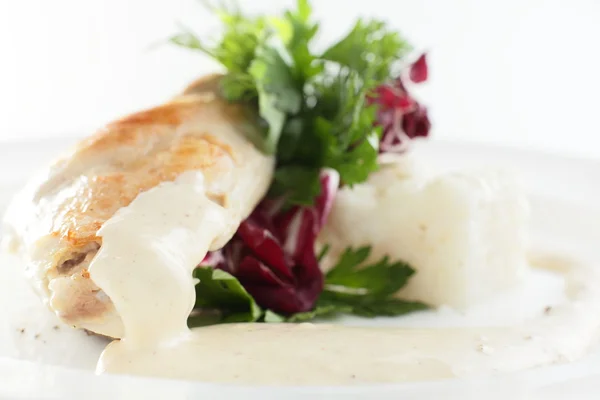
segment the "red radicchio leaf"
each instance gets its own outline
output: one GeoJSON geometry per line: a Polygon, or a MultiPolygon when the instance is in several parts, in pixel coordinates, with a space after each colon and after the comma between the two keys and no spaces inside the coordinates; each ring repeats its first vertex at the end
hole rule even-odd
{"type": "Polygon", "coordinates": [[[426,81],[428,77],[428,68],[426,60],[426,54],[423,54],[411,65],[409,75],[411,80],[415,83],[420,83],[426,81]]]}
{"type": "Polygon", "coordinates": [[[233,238],[222,250],[209,253],[202,264],[225,270],[235,276],[260,306],[286,315],[311,310],[323,289],[324,277],[319,267],[314,247],[317,236],[324,224],[331,209],[335,195],[339,186],[339,174],[333,170],[324,170],[321,175],[321,192],[312,207],[295,207],[285,211],[281,211],[281,203],[270,199],[263,200],[249,217],[240,226],[233,238]]]}
{"type": "MultiPolygon", "coordinates": [[[[431,127],[426,108],[416,101],[409,93],[401,77],[397,77],[392,83],[379,86],[368,100],[370,104],[377,104],[378,108],[377,117],[377,125],[381,125],[383,132],[379,152],[384,153],[390,152],[401,153],[407,150],[411,140],[418,137],[427,137],[431,127]]],[[[410,80],[416,83],[424,82],[427,78],[428,72],[425,53],[410,66],[409,75],[410,80]]]]}
{"type": "Polygon", "coordinates": [[[430,130],[431,124],[427,115],[427,111],[425,107],[419,104],[415,108],[415,110],[411,112],[404,115],[402,121],[402,128],[407,134],[410,138],[423,137],[427,137],[430,130]]]}

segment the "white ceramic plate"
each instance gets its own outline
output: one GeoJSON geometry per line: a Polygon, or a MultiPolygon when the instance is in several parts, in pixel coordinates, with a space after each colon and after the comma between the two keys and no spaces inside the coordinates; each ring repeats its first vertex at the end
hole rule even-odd
{"type": "MultiPolygon", "coordinates": [[[[154,398],[182,399],[193,398],[216,399],[295,399],[299,398],[348,399],[395,399],[399,398],[466,399],[595,399],[600,398],[600,350],[573,364],[546,367],[513,374],[480,379],[440,381],[408,384],[336,387],[245,387],[116,376],[95,376],[91,370],[95,355],[104,345],[98,338],[84,338],[81,333],[62,328],[54,329],[55,322],[51,313],[41,308],[20,278],[14,276],[10,259],[0,259],[0,398],[52,399],[57,398],[109,398],[113,399],[154,398]],[[6,290],[6,286],[17,287],[23,295],[15,296],[6,290]]],[[[600,263],[600,161],[571,159],[537,153],[472,144],[448,143],[431,141],[418,149],[424,159],[440,167],[453,169],[494,165],[514,169],[520,173],[528,190],[533,206],[532,234],[534,247],[572,256],[587,263],[600,263]]],[[[0,210],[4,208],[10,197],[32,171],[62,151],[70,143],[58,140],[50,142],[0,144],[0,210]]],[[[396,323],[388,319],[367,322],[376,325],[396,323]]],[[[541,294],[531,301],[544,301],[541,294]]],[[[347,319],[345,323],[358,323],[347,319]]]]}

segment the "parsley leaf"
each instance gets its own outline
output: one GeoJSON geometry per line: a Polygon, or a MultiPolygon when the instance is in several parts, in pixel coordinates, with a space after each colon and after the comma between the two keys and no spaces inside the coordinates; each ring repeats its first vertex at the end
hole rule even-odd
{"type": "Polygon", "coordinates": [[[259,101],[259,113],[269,125],[268,133],[265,140],[267,149],[271,153],[275,152],[287,115],[299,112],[301,105],[302,97],[295,85],[290,69],[277,49],[272,47],[260,46],[256,52],[256,57],[252,62],[248,70],[249,74],[253,77],[257,88],[259,101]]]}
{"type": "Polygon", "coordinates": [[[201,51],[221,63],[227,71],[220,83],[222,95],[227,101],[244,103],[261,117],[262,136],[253,142],[262,150],[276,155],[276,171],[271,194],[285,194],[289,205],[310,204],[319,193],[315,186],[317,171],[327,167],[337,169],[343,184],[351,185],[365,181],[371,173],[377,169],[377,159],[381,130],[375,127],[376,115],[374,107],[368,105],[367,96],[379,85],[393,78],[394,67],[411,48],[406,41],[380,20],[359,20],[348,34],[334,43],[324,52],[315,52],[312,45],[320,27],[313,19],[311,6],[307,0],[297,0],[296,8],[274,16],[249,16],[237,9],[211,7],[212,11],[219,16],[223,25],[221,39],[211,43],[201,40],[188,29],[183,28],[181,33],[171,38],[173,44],[201,51]]]}
{"type": "Polygon", "coordinates": [[[364,300],[353,306],[351,313],[359,316],[371,318],[379,316],[397,316],[407,314],[412,312],[425,310],[429,307],[423,303],[414,301],[408,301],[392,298],[387,299],[381,299],[377,301],[369,300],[364,300]]]}
{"type": "Polygon", "coordinates": [[[235,101],[244,101],[251,102],[257,98],[258,98],[258,92],[253,78],[250,74],[242,73],[229,73],[221,78],[220,84],[221,94],[225,99],[232,102],[235,101]]]}
{"type": "Polygon", "coordinates": [[[317,116],[315,128],[318,134],[327,145],[323,163],[339,172],[342,182],[349,185],[362,182],[367,179],[370,173],[377,169],[377,159],[380,128],[374,128],[376,117],[375,107],[366,105],[366,97],[374,87],[368,85],[356,72],[343,70],[333,79],[323,82],[316,86],[316,91],[318,95],[316,106],[317,116]]]}
{"type": "Polygon", "coordinates": [[[262,318],[262,322],[270,323],[274,323],[285,322],[286,318],[285,317],[270,310],[267,310],[262,318]]]}
{"type": "Polygon", "coordinates": [[[371,247],[365,246],[357,249],[356,250],[348,249],[342,253],[338,262],[334,267],[329,270],[326,276],[328,283],[333,282],[346,276],[352,273],[357,267],[365,262],[369,256],[371,251],[371,247]]]}
{"type": "Polygon", "coordinates": [[[214,57],[210,51],[192,31],[186,27],[182,25],[179,26],[181,33],[174,35],[168,39],[172,44],[182,47],[201,51],[209,55],[214,57]]]}
{"type": "Polygon", "coordinates": [[[292,165],[279,168],[275,171],[274,178],[269,194],[275,197],[286,196],[289,203],[309,206],[313,205],[314,197],[318,195],[321,189],[319,178],[320,171],[316,169],[303,168],[299,166],[292,165]]]}
{"type": "Polygon", "coordinates": [[[315,63],[316,57],[310,50],[310,43],[318,31],[318,24],[311,22],[312,9],[307,0],[299,0],[297,3],[297,10],[293,11],[286,11],[283,18],[279,19],[279,30],[282,35],[286,47],[293,61],[291,65],[293,74],[298,82],[305,82],[317,75],[323,71],[323,63],[315,63]]]}
{"type": "Polygon", "coordinates": [[[389,258],[386,256],[377,262],[366,266],[362,265],[370,254],[371,250],[369,247],[362,247],[357,250],[347,249],[342,255],[339,262],[326,274],[326,290],[332,292],[337,291],[332,287],[342,287],[341,294],[346,289],[364,289],[365,293],[360,296],[365,296],[379,298],[386,297],[393,294],[405,285],[409,277],[414,274],[414,270],[404,262],[398,262],[390,263],[389,258]]]}
{"type": "Polygon", "coordinates": [[[251,295],[247,292],[236,278],[224,271],[201,266],[194,269],[193,276],[200,280],[196,286],[196,297],[195,310],[188,320],[188,326],[194,327],[218,323],[241,322],[251,322],[256,321],[262,316],[263,312],[251,295]]]}
{"type": "Polygon", "coordinates": [[[349,34],[333,45],[323,53],[322,58],[350,68],[369,80],[380,81],[388,79],[392,73],[392,68],[397,61],[407,54],[411,47],[403,40],[397,32],[389,31],[385,23],[377,20],[365,21],[359,20],[349,34]]]}
{"type": "Polygon", "coordinates": [[[348,313],[352,311],[351,307],[340,306],[332,304],[327,305],[317,305],[314,310],[309,311],[295,314],[287,318],[285,322],[304,322],[312,320],[316,318],[323,317],[332,316],[336,314],[344,313],[348,313]]]}
{"type": "Polygon", "coordinates": [[[372,250],[368,247],[363,247],[355,250],[348,248],[341,256],[339,261],[326,275],[326,281],[325,288],[319,299],[317,307],[331,307],[345,310],[344,312],[365,317],[386,316],[394,316],[425,309],[426,305],[420,302],[405,301],[394,297],[395,293],[405,285],[414,271],[410,266],[402,262],[390,262],[388,257],[384,257],[377,262],[368,265],[364,265],[372,250]]]}

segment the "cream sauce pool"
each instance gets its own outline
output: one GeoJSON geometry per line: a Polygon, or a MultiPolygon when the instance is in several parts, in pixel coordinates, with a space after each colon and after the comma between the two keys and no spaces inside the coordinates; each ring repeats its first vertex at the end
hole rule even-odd
{"type": "Polygon", "coordinates": [[[140,195],[105,224],[99,232],[103,239],[103,247],[90,267],[90,276],[111,298],[122,318],[125,328],[125,338],[113,342],[105,349],[97,365],[97,373],[123,373],[207,381],[261,384],[340,384],[428,380],[506,372],[575,359],[583,355],[594,342],[600,327],[600,278],[596,271],[584,265],[571,264],[563,265],[566,301],[543,314],[513,326],[496,327],[394,328],[370,328],[333,325],[293,324],[249,324],[221,325],[190,330],[186,326],[186,319],[194,304],[194,283],[190,273],[206,251],[217,248],[234,227],[227,225],[230,213],[240,212],[222,207],[204,198],[202,174],[188,174],[174,182],[166,183],[140,195]]]}

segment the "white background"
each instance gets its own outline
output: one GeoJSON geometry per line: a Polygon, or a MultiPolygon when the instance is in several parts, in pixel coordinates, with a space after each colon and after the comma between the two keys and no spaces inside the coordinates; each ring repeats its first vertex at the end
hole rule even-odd
{"type": "MultiPolygon", "coordinates": [[[[463,139],[537,148],[600,157],[600,123],[598,119],[600,84],[600,0],[370,0],[366,1],[313,0],[317,17],[323,20],[323,43],[346,31],[357,15],[384,17],[402,30],[416,47],[430,51],[431,81],[419,94],[431,108],[435,136],[446,139],[463,139]]],[[[164,101],[197,75],[215,68],[200,55],[167,46],[148,51],[151,45],[175,32],[175,23],[180,20],[200,33],[210,33],[217,24],[195,0],[0,0],[0,141],[67,135],[85,135],[117,116],[164,101]]],[[[273,10],[293,3],[285,0],[241,0],[242,7],[251,10],[273,10]]]]}

